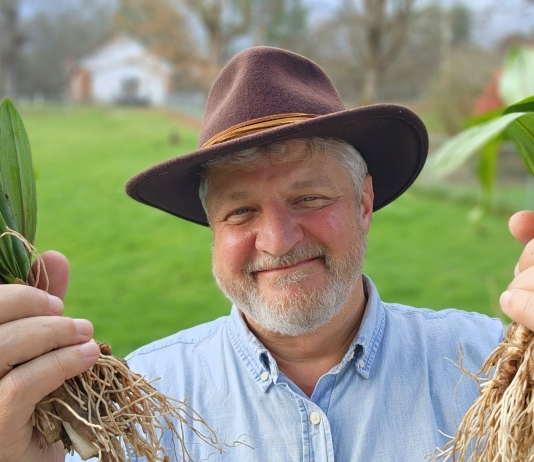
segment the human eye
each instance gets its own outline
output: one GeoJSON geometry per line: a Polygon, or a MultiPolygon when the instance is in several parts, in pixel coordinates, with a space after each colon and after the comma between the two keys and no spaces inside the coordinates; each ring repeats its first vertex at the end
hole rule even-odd
{"type": "Polygon", "coordinates": [[[296,199],[294,203],[294,207],[299,208],[305,211],[311,210],[315,210],[323,207],[327,205],[331,202],[328,198],[323,195],[315,194],[309,194],[307,195],[303,195],[296,199]]]}
{"type": "Polygon", "coordinates": [[[240,223],[244,221],[249,218],[252,211],[252,209],[248,207],[240,207],[235,209],[228,213],[226,217],[226,221],[230,223],[240,223]]]}
{"type": "Polygon", "coordinates": [[[235,216],[243,215],[249,212],[250,210],[251,209],[244,207],[240,207],[242,208],[237,209],[230,213],[230,216],[234,215],[235,216]]]}
{"type": "Polygon", "coordinates": [[[297,205],[301,205],[306,207],[310,206],[314,206],[321,203],[324,198],[322,197],[324,196],[316,195],[305,195],[307,196],[302,196],[297,199],[296,202],[297,205]]]}

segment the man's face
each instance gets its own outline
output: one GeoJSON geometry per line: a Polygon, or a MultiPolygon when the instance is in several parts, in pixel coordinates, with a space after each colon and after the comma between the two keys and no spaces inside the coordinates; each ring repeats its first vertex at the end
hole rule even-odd
{"type": "Polygon", "coordinates": [[[213,270],[219,286],[253,325],[283,335],[296,336],[311,332],[329,321],[352,299],[357,299],[356,284],[361,274],[372,207],[372,189],[370,177],[366,180],[361,206],[356,203],[352,181],[346,171],[333,160],[321,154],[308,155],[303,145],[291,141],[282,159],[262,158],[250,164],[230,169],[215,169],[209,173],[210,186],[208,201],[208,213],[214,236],[213,253],[213,270]]]}

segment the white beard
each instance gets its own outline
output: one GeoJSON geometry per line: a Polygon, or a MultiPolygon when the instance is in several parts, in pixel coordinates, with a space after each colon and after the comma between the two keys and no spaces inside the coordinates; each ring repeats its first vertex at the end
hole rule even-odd
{"type": "Polygon", "coordinates": [[[354,244],[344,256],[336,261],[326,246],[312,243],[296,247],[283,256],[277,257],[266,255],[248,263],[243,270],[245,277],[245,282],[237,282],[220,273],[214,261],[213,273],[221,290],[244,314],[263,328],[271,332],[286,336],[298,336],[313,332],[334,318],[345,305],[362,273],[363,262],[365,255],[367,242],[361,217],[358,224],[359,235],[355,237],[354,244]],[[258,288],[254,275],[255,271],[284,267],[319,256],[323,261],[327,271],[327,282],[325,287],[321,289],[305,287],[305,281],[314,275],[310,269],[297,269],[289,274],[280,276],[270,283],[271,289],[282,289],[293,285],[290,292],[280,291],[280,296],[274,300],[266,299],[258,288]]]}

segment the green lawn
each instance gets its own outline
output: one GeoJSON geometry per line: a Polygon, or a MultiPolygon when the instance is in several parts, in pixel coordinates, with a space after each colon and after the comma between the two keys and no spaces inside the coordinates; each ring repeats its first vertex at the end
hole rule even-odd
{"type": "Polygon", "coordinates": [[[487,215],[479,226],[470,225],[466,217],[473,205],[439,199],[434,196],[425,196],[424,191],[408,192],[398,200],[375,213],[369,236],[369,249],[364,271],[371,276],[381,293],[381,298],[385,301],[396,302],[437,309],[452,307],[481,312],[494,316],[501,314],[497,299],[510,281],[521,247],[509,234],[506,217],[502,215],[487,215]]]}
{"type": "MultiPolygon", "coordinates": [[[[211,275],[210,260],[211,237],[209,230],[180,220],[135,202],[124,194],[124,184],[132,175],[157,162],[195,149],[197,130],[160,111],[135,109],[53,107],[39,108],[25,107],[20,110],[31,140],[36,170],[39,214],[37,245],[39,250],[56,249],[66,254],[71,263],[71,283],[66,302],[67,315],[91,319],[96,329],[96,338],[111,343],[115,353],[122,355],[145,343],[183,328],[224,315],[229,311],[229,304],[218,291],[211,275]],[[181,140],[178,146],[169,144],[169,134],[177,129],[181,140]]],[[[447,201],[421,193],[409,192],[385,209],[376,213],[371,230],[366,271],[376,283],[384,300],[435,308],[456,307],[490,313],[496,308],[499,292],[505,289],[521,247],[508,235],[506,217],[488,215],[480,228],[470,228],[465,218],[470,205],[447,201]]]]}

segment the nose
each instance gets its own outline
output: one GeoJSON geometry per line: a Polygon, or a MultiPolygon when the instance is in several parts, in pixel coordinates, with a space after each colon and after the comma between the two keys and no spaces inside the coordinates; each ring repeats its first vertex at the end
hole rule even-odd
{"type": "Polygon", "coordinates": [[[257,228],[255,244],[256,249],[270,254],[276,256],[280,256],[285,254],[294,247],[294,245],[303,239],[304,233],[297,217],[293,214],[282,204],[277,204],[264,208],[260,218],[257,222],[257,228]]]}

